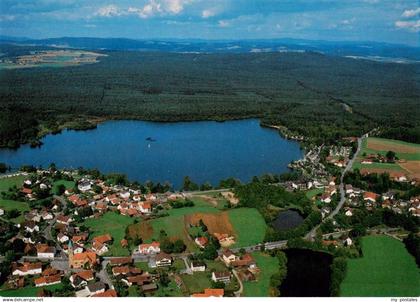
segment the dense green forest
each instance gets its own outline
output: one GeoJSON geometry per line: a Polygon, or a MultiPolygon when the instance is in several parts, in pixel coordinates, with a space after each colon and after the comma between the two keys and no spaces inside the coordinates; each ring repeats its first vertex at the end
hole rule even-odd
{"type": "MultiPolygon", "coordinates": [[[[223,120],[257,117],[264,123],[284,126],[294,133],[306,136],[316,143],[332,141],[343,136],[358,135],[379,125],[387,136],[420,143],[420,64],[406,64],[384,63],[323,55],[318,53],[253,53],[231,54],[194,54],[108,51],[98,64],[59,68],[0,69],[0,146],[16,146],[23,142],[29,142],[38,136],[51,131],[59,131],[62,127],[81,128],[92,127],[93,118],[137,119],[159,121],[223,120]]],[[[13,46],[13,53],[21,53],[35,48],[25,47],[20,50],[13,46]]],[[[1,45],[0,52],[8,53],[8,45],[1,45]]]]}

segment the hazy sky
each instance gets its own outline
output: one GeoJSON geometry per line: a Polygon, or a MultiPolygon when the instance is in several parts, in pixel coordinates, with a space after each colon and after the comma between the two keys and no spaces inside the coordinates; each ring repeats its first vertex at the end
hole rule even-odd
{"type": "Polygon", "coordinates": [[[91,0],[87,1],[65,0],[0,0],[0,26],[2,35],[31,37],[36,38],[70,36],[115,37],[142,38],[190,38],[213,39],[238,39],[296,38],[330,40],[380,41],[409,44],[419,46],[420,20],[420,9],[419,0],[241,0],[141,0],[134,1],[122,0],[91,0]]]}

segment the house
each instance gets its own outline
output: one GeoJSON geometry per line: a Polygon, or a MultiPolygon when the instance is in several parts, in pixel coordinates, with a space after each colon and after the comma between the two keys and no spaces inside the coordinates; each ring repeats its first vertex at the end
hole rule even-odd
{"type": "Polygon", "coordinates": [[[113,266],[118,266],[127,265],[131,264],[133,260],[132,259],[131,257],[119,257],[117,258],[111,258],[110,261],[110,265],[113,266]]]}
{"type": "Polygon", "coordinates": [[[322,202],[326,203],[330,203],[331,201],[331,196],[327,193],[325,193],[321,195],[320,200],[322,202]]]}
{"type": "Polygon", "coordinates": [[[142,285],[142,291],[144,292],[148,292],[152,291],[157,290],[158,287],[157,286],[155,283],[149,283],[151,284],[146,284],[142,285]]]}
{"type": "Polygon", "coordinates": [[[103,282],[99,281],[92,284],[88,284],[86,287],[86,288],[91,296],[93,296],[93,295],[105,292],[106,288],[105,284],[103,282]]]}
{"type": "Polygon", "coordinates": [[[36,287],[46,286],[50,285],[57,284],[61,283],[61,277],[58,273],[57,275],[47,276],[44,277],[44,276],[34,279],[34,282],[36,287]]]}
{"type": "Polygon", "coordinates": [[[70,238],[66,235],[62,233],[60,233],[57,235],[57,239],[60,243],[64,243],[68,241],[69,239],[70,238]]]}
{"type": "Polygon", "coordinates": [[[107,244],[103,244],[97,241],[93,241],[92,248],[92,250],[98,254],[98,255],[102,255],[109,251],[107,244]]]}
{"type": "Polygon", "coordinates": [[[83,287],[87,285],[89,281],[90,281],[94,280],[94,276],[92,271],[88,270],[84,270],[76,273],[70,276],[69,280],[70,280],[71,285],[75,288],[83,287]]]}
{"type": "Polygon", "coordinates": [[[22,193],[26,195],[27,195],[27,197],[31,198],[32,196],[32,191],[33,193],[32,189],[24,187],[21,189],[21,191],[22,193]]]}
{"type": "Polygon", "coordinates": [[[139,253],[148,255],[160,253],[160,243],[158,242],[153,242],[149,244],[140,244],[139,247],[139,253]]]}
{"type": "Polygon", "coordinates": [[[172,260],[173,260],[171,256],[165,253],[158,253],[160,254],[156,255],[155,262],[156,260],[156,266],[159,267],[168,266],[172,265],[172,260]]]}
{"type": "Polygon", "coordinates": [[[204,272],[206,269],[206,264],[204,262],[192,260],[190,266],[192,271],[195,272],[204,272]]]}
{"type": "Polygon", "coordinates": [[[40,258],[49,259],[53,259],[55,255],[56,250],[55,247],[48,246],[48,244],[37,244],[36,248],[37,252],[37,257],[40,258]]]}
{"type": "Polygon", "coordinates": [[[52,220],[54,217],[55,216],[51,213],[47,211],[42,211],[41,214],[42,219],[45,220],[52,220]]]}
{"type": "Polygon", "coordinates": [[[88,267],[91,268],[97,263],[97,257],[96,253],[92,252],[84,252],[76,254],[73,254],[72,247],[71,249],[69,245],[69,264],[71,268],[76,268],[76,269],[88,267]]]}
{"type": "Polygon", "coordinates": [[[140,202],[139,205],[140,212],[144,214],[150,214],[152,211],[152,206],[151,202],[147,202],[148,201],[144,202],[140,202]]]}
{"type": "Polygon", "coordinates": [[[86,192],[92,189],[92,183],[90,181],[86,180],[81,180],[78,184],[78,189],[82,192],[86,192]]]}
{"type": "Polygon", "coordinates": [[[195,239],[195,243],[201,248],[205,248],[205,247],[208,243],[208,239],[205,237],[198,237],[196,238],[195,239]]]}
{"type": "Polygon", "coordinates": [[[377,198],[381,196],[377,194],[372,192],[365,192],[363,195],[364,202],[365,201],[371,201],[372,203],[376,202],[377,198]]]}
{"type": "Polygon", "coordinates": [[[351,246],[353,243],[352,239],[349,237],[345,239],[343,243],[345,246],[351,246]]]}
{"type": "Polygon", "coordinates": [[[352,208],[351,210],[350,208],[346,210],[345,215],[345,216],[349,217],[353,216],[352,208]]]}
{"type": "Polygon", "coordinates": [[[224,295],[224,289],[204,289],[204,293],[197,293],[192,295],[191,297],[223,297],[224,295]]]}
{"type": "Polygon", "coordinates": [[[16,289],[21,288],[25,286],[25,279],[24,277],[14,276],[9,276],[8,280],[7,281],[7,287],[11,289],[16,289]]]}
{"type": "Polygon", "coordinates": [[[241,271],[239,274],[240,279],[243,281],[256,281],[256,277],[254,273],[253,274],[250,270],[246,269],[248,270],[241,271]]]}
{"type": "Polygon", "coordinates": [[[112,268],[112,272],[114,276],[123,275],[125,275],[124,276],[129,274],[132,275],[138,275],[142,274],[142,270],[141,269],[128,266],[117,266],[112,268]]]}
{"type": "Polygon", "coordinates": [[[407,178],[405,174],[403,173],[398,172],[394,172],[393,174],[392,172],[392,176],[395,181],[400,182],[406,182],[407,180],[407,178]]]}
{"type": "Polygon", "coordinates": [[[126,247],[128,246],[128,241],[126,239],[122,239],[120,242],[121,247],[125,248],[126,247]]]}
{"type": "Polygon", "coordinates": [[[130,198],[130,192],[128,191],[124,191],[126,192],[121,192],[119,193],[120,197],[126,200],[130,198]]]}
{"type": "Polygon", "coordinates": [[[225,249],[222,254],[222,256],[221,256],[223,261],[226,265],[230,265],[230,263],[236,260],[237,260],[237,256],[230,250],[229,249],[225,249]]]}
{"type": "Polygon", "coordinates": [[[361,162],[361,164],[373,164],[373,160],[369,159],[363,159],[361,162]]]}
{"type": "Polygon", "coordinates": [[[69,216],[59,215],[58,215],[56,220],[57,222],[57,223],[65,225],[69,225],[69,224],[72,220],[69,216]]]}
{"type": "Polygon", "coordinates": [[[4,209],[0,208],[0,216],[3,216],[5,212],[4,209]]]}
{"type": "Polygon", "coordinates": [[[231,273],[227,271],[225,272],[212,272],[212,276],[211,279],[215,282],[222,282],[226,284],[230,282],[231,277],[231,273]]]}
{"type": "Polygon", "coordinates": [[[98,236],[93,238],[92,241],[95,242],[102,244],[108,243],[112,241],[113,240],[110,234],[103,234],[105,235],[98,236]]]}
{"type": "Polygon", "coordinates": [[[256,267],[256,263],[255,261],[251,255],[247,253],[248,254],[245,254],[238,259],[234,261],[230,262],[233,267],[247,267],[252,270],[258,268],[256,267]]]}
{"type": "Polygon", "coordinates": [[[33,221],[25,221],[23,224],[25,231],[31,233],[35,232],[39,232],[39,227],[37,223],[33,221]]]}
{"type": "Polygon", "coordinates": [[[140,285],[140,286],[146,283],[150,283],[152,280],[151,275],[148,274],[148,273],[144,273],[146,274],[131,276],[129,276],[125,278],[123,278],[120,280],[128,286],[136,285],[140,285]]]}
{"type": "Polygon", "coordinates": [[[110,289],[103,292],[92,295],[92,297],[104,297],[108,298],[109,297],[117,297],[117,292],[115,290],[111,289],[110,289]]]}
{"type": "Polygon", "coordinates": [[[346,184],[345,186],[345,190],[346,194],[350,194],[353,193],[353,186],[350,184],[346,184]]]}
{"type": "Polygon", "coordinates": [[[82,233],[78,235],[74,235],[72,238],[73,243],[77,243],[78,244],[83,245],[83,244],[88,238],[89,234],[87,233],[82,233]]]}
{"type": "Polygon", "coordinates": [[[19,264],[15,263],[12,264],[12,275],[22,276],[33,275],[41,274],[42,272],[42,263],[38,262],[35,263],[25,262],[23,264],[19,264]]]}

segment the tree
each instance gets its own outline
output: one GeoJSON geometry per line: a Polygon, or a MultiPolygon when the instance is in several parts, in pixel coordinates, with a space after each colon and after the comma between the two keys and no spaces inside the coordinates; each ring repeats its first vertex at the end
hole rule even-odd
{"type": "Polygon", "coordinates": [[[182,190],[185,191],[195,191],[199,189],[198,185],[191,180],[189,176],[185,176],[183,182],[182,190]]]}
{"type": "Polygon", "coordinates": [[[217,289],[224,289],[225,287],[225,283],[220,281],[215,282],[213,281],[212,280],[211,286],[212,288],[217,289]]]}
{"type": "Polygon", "coordinates": [[[394,161],[396,157],[396,153],[393,151],[389,151],[386,153],[386,157],[388,161],[394,161]]]}
{"type": "Polygon", "coordinates": [[[160,279],[159,280],[160,284],[164,287],[167,287],[169,285],[170,281],[168,274],[166,272],[162,272],[160,275],[160,279]]]}
{"type": "Polygon", "coordinates": [[[186,245],[184,243],[181,239],[176,240],[173,244],[173,252],[176,253],[181,253],[186,250],[186,245]]]}
{"type": "Polygon", "coordinates": [[[5,173],[9,168],[6,164],[1,162],[0,165],[0,173],[5,173]]]}
{"type": "Polygon", "coordinates": [[[166,253],[170,254],[172,253],[174,249],[174,245],[168,238],[164,238],[160,243],[160,248],[166,253]]]}
{"type": "Polygon", "coordinates": [[[56,193],[58,194],[56,195],[63,195],[66,189],[66,188],[63,184],[59,184],[57,187],[56,193]]]}

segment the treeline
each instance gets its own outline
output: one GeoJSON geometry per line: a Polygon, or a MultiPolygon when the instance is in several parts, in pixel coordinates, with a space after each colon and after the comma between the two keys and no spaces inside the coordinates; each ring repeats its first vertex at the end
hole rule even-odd
{"type": "MultiPolygon", "coordinates": [[[[418,64],[387,64],[327,56],[315,53],[289,53],[195,54],[129,52],[107,52],[108,57],[101,57],[101,63],[61,68],[38,68],[7,70],[0,70],[0,105],[10,111],[10,106],[18,106],[23,109],[10,114],[20,121],[32,120],[25,115],[25,110],[30,111],[38,124],[50,123],[52,130],[70,121],[72,116],[89,116],[124,119],[138,119],[156,121],[226,120],[255,117],[261,118],[265,123],[285,126],[295,133],[306,136],[316,142],[332,142],[340,137],[359,135],[377,126],[387,129],[391,126],[417,130],[420,125],[418,102],[420,98],[418,64]]],[[[31,133],[37,126],[31,123],[27,127],[16,123],[0,123],[1,146],[15,145],[14,141],[37,137],[31,133]]],[[[419,138],[410,134],[411,140],[419,138]]]]}
{"type": "Polygon", "coordinates": [[[313,228],[313,227],[321,222],[321,215],[319,211],[315,211],[313,210],[310,202],[302,192],[287,192],[284,188],[277,186],[254,181],[248,184],[240,185],[235,188],[235,195],[240,199],[239,206],[250,207],[256,208],[262,214],[268,225],[265,237],[265,241],[275,241],[289,239],[303,236],[313,228]],[[305,218],[302,224],[295,228],[288,230],[276,230],[270,225],[277,216],[278,212],[279,211],[272,208],[285,208],[291,206],[299,209],[305,218]]]}

